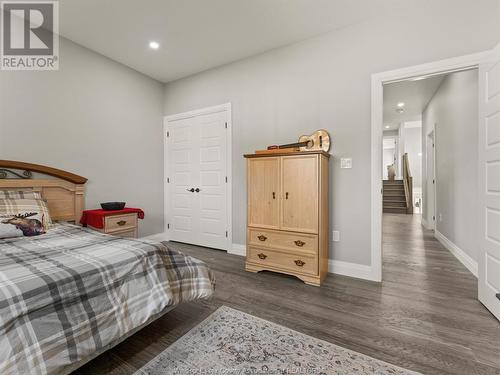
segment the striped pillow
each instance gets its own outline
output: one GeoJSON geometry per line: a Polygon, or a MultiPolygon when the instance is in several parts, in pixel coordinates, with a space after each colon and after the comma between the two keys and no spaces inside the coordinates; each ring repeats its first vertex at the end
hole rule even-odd
{"type": "Polygon", "coordinates": [[[40,193],[32,190],[25,190],[27,191],[19,190],[20,191],[14,190],[0,190],[0,199],[42,199],[42,198],[40,193]]]}
{"type": "Polygon", "coordinates": [[[31,213],[40,213],[42,218],[42,223],[45,230],[49,229],[52,225],[52,223],[47,203],[45,200],[39,199],[0,199],[0,217],[4,218],[5,217],[11,215],[15,215],[31,213]]]}

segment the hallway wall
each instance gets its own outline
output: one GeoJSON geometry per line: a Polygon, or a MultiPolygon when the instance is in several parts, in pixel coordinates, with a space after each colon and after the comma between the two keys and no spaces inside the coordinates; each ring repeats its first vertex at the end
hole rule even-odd
{"type": "MultiPolygon", "coordinates": [[[[435,125],[436,171],[436,226],[438,231],[477,262],[477,233],[478,229],[476,224],[477,194],[478,111],[478,70],[471,70],[448,75],[431,100],[423,113],[422,139],[426,139],[427,135],[435,125]]],[[[430,223],[432,222],[427,205],[427,191],[426,166],[423,162],[423,178],[424,208],[423,217],[430,223]]],[[[423,155],[426,155],[426,142],[423,142],[423,155]]]]}

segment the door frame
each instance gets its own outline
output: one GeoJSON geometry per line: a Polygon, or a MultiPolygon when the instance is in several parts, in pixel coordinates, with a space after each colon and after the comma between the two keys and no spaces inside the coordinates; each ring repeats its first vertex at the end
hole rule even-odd
{"type": "Polygon", "coordinates": [[[170,122],[213,113],[223,112],[227,112],[226,119],[227,124],[226,135],[226,174],[227,178],[226,189],[226,200],[227,236],[225,250],[230,252],[232,248],[232,158],[232,107],[230,102],[222,104],[170,115],[164,116],[163,125],[163,139],[164,151],[163,155],[164,161],[164,229],[166,240],[170,240],[170,227],[169,200],[170,186],[169,179],[170,167],[168,159],[168,143],[167,130],[170,122]]]}
{"type": "Polygon", "coordinates": [[[451,58],[389,71],[372,74],[371,79],[371,208],[371,236],[370,240],[371,244],[371,270],[369,279],[378,282],[382,282],[382,176],[381,172],[382,158],[383,112],[383,85],[403,81],[413,78],[449,73],[478,68],[480,63],[486,61],[487,57],[494,49],[482,52],[451,58]]]}
{"type": "MultiPolygon", "coordinates": [[[[430,177],[435,182],[431,185],[433,190],[430,193],[428,188],[427,191],[427,195],[432,194],[433,197],[432,214],[435,218],[429,222],[430,215],[427,215],[427,220],[422,216],[421,220],[424,226],[428,229],[436,231],[437,217],[436,219],[437,207],[437,188],[436,167],[436,147],[435,149],[436,141],[436,124],[432,124],[432,126],[427,133],[425,138],[426,144],[426,181],[427,185],[430,177]],[[429,164],[429,155],[432,155],[432,176],[429,175],[429,168],[427,167],[429,164]],[[427,141],[428,142],[431,137],[431,135],[434,146],[429,149],[427,141]]],[[[426,206],[427,208],[427,201],[426,206]]]]}

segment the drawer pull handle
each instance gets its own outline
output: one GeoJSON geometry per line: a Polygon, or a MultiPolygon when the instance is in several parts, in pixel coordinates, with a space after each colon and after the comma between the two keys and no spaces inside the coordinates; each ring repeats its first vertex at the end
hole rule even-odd
{"type": "Polygon", "coordinates": [[[287,191],[285,194],[285,199],[289,200],[288,199],[289,194],[287,191]]]}
{"type": "Polygon", "coordinates": [[[276,196],[275,192],[272,192],[272,197],[274,200],[276,196]]]}
{"type": "Polygon", "coordinates": [[[261,260],[262,258],[262,260],[267,258],[267,255],[263,254],[264,253],[259,253],[258,256],[261,260]]]}
{"type": "Polygon", "coordinates": [[[305,262],[301,260],[296,260],[294,261],[297,266],[302,267],[305,265],[305,262]]]}
{"type": "Polygon", "coordinates": [[[127,222],[123,220],[120,221],[119,222],[118,220],[117,225],[122,226],[126,224],[127,222]]]}
{"type": "Polygon", "coordinates": [[[266,241],[267,239],[267,237],[263,235],[259,235],[257,238],[261,241],[266,241]]]}
{"type": "Polygon", "coordinates": [[[296,246],[301,247],[303,247],[305,244],[306,243],[300,240],[295,240],[297,241],[294,241],[296,245],[296,246]]]}

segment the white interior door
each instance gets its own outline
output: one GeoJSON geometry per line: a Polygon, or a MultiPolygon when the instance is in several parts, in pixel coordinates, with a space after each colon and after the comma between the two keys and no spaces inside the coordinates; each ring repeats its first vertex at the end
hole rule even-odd
{"type": "Polygon", "coordinates": [[[478,277],[479,299],[500,321],[500,45],[498,45],[491,57],[490,61],[480,65],[479,74],[479,176],[480,244],[478,264],[478,277]]]}
{"type": "Polygon", "coordinates": [[[426,200],[427,198],[426,207],[427,211],[426,214],[429,225],[431,229],[436,229],[436,191],[435,168],[435,132],[434,130],[427,135],[426,155],[426,168],[427,174],[426,178],[427,190],[426,200]]]}
{"type": "Polygon", "coordinates": [[[165,162],[168,166],[166,190],[168,233],[171,240],[220,249],[228,249],[229,216],[228,211],[228,138],[228,133],[229,111],[224,110],[205,113],[180,115],[167,118],[167,149],[165,162]]]}

